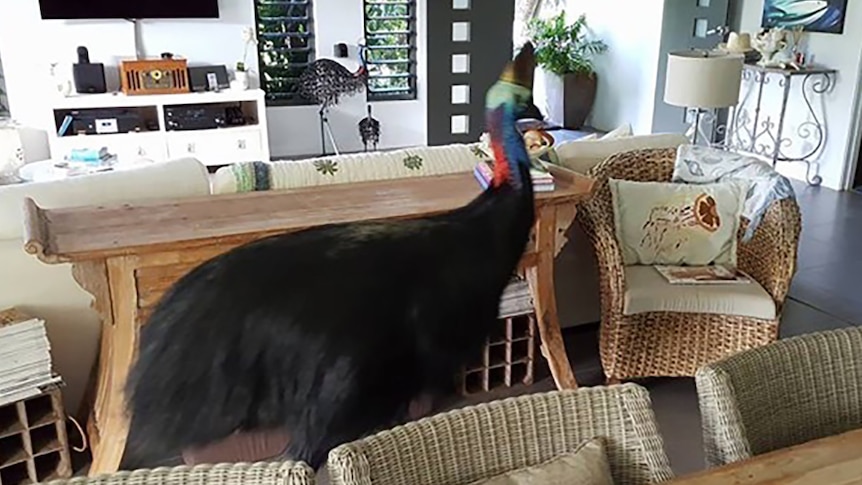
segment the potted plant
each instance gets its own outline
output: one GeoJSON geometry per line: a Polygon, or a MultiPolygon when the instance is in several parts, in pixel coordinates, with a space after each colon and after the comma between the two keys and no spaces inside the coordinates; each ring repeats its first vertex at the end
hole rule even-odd
{"type": "Polygon", "coordinates": [[[572,24],[567,24],[564,11],[557,15],[548,19],[533,18],[528,25],[529,36],[534,45],[538,65],[545,71],[561,78],[563,91],[563,123],[567,128],[577,129],[582,127],[592,108],[595,101],[597,86],[597,77],[593,64],[593,57],[606,51],[608,46],[601,40],[590,38],[587,34],[586,15],[580,15],[572,24]]]}
{"type": "Polygon", "coordinates": [[[254,28],[249,26],[242,29],[241,36],[244,46],[242,60],[236,63],[234,72],[235,82],[234,88],[244,90],[249,88],[249,74],[246,61],[249,53],[249,47],[257,44],[257,39],[255,33],[254,28]]]}

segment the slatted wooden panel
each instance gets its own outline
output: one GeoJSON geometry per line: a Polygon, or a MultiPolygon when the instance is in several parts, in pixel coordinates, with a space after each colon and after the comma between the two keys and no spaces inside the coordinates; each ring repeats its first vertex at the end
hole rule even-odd
{"type": "Polygon", "coordinates": [[[481,354],[467,367],[462,376],[462,395],[471,395],[519,385],[530,385],[534,382],[535,314],[528,314],[498,320],[499,326],[497,332],[489,338],[481,354]]]}
{"type": "Polygon", "coordinates": [[[72,473],[65,422],[65,413],[59,388],[53,386],[41,395],[17,402],[0,406],[0,485],[27,485],[57,479],[70,477],[72,473]]]}

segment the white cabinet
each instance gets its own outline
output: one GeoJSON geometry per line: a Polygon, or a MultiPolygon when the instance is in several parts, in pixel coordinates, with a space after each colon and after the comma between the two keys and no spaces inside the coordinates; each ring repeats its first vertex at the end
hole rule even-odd
{"type": "Polygon", "coordinates": [[[250,161],[270,161],[264,94],[261,90],[233,91],[227,90],[222,92],[192,93],[169,95],[146,95],[128,96],[117,93],[89,95],[79,95],[61,99],[54,107],[53,115],[58,131],[65,116],[86,113],[90,110],[100,110],[100,116],[125,110],[132,112],[145,124],[143,131],[135,132],[103,134],[67,134],[61,137],[55,132],[50,138],[52,158],[61,160],[74,148],[106,149],[112,154],[116,155],[119,161],[145,158],[159,161],[184,157],[193,157],[210,166],[250,161]],[[215,109],[225,106],[239,107],[246,119],[246,124],[228,127],[178,130],[168,129],[165,120],[165,108],[187,106],[215,109]]]}

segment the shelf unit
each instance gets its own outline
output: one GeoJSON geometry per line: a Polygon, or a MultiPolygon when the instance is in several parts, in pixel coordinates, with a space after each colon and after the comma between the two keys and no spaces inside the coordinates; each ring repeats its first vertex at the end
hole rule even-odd
{"type": "Polygon", "coordinates": [[[0,406],[0,485],[26,485],[70,477],[72,472],[62,397],[59,387],[51,386],[41,394],[21,401],[0,406]]]}
{"type": "Polygon", "coordinates": [[[535,327],[535,317],[533,313],[500,319],[495,333],[491,335],[486,343],[482,354],[467,366],[462,375],[462,394],[467,396],[520,385],[532,385],[534,378],[535,327]]]}
{"type": "Polygon", "coordinates": [[[86,94],[60,98],[53,105],[52,119],[55,130],[49,138],[52,159],[61,160],[73,149],[81,148],[98,149],[106,146],[109,152],[116,155],[119,162],[143,158],[160,161],[186,157],[194,157],[206,165],[211,166],[253,161],[270,161],[270,155],[264,91],[258,89],[160,95],[125,95],[121,93],[86,94]],[[144,122],[144,127],[139,131],[124,133],[96,134],[74,134],[71,130],[60,137],[58,133],[66,115],[76,111],[119,109],[135,112],[144,122]],[[173,130],[168,128],[165,117],[166,107],[183,105],[217,107],[238,107],[247,119],[246,124],[213,129],[173,130]]]}

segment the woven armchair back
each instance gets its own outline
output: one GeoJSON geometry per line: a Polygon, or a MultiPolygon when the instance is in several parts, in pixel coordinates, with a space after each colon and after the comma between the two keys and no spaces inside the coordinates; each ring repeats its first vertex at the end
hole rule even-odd
{"type": "Polygon", "coordinates": [[[862,427],[862,328],[851,328],[815,333],[781,340],[760,348],[740,353],[699,369],[695,376],[701,409],[707,464],[717,466],[815,439],[862,427]]]}
{"type": "Polygon", "coordinates": [[[315,485],[315,473],[307,464],[300,462],[284,461],[282,462],[230,463],[207,465],[164,467],[123,471],[92,477],[76,477],[66,480],[56,480],[44,483],[48,485],[216,485],[315,485]]]}
{"type": "Polygon", "coordinates": [[[406,424],[334,449],[329,456],[329,477],[333,485],[461,485],[546,461],[562,454],[573,451],[585,440],[598,436],[605,437],[615,484],[623,485],[655,483],[669,479],[672,475],[652,411],[648,391],[634,383],[616,386],[587,388],[574,391],[560,391],[522,396],[459,409],[406,424]]]}

